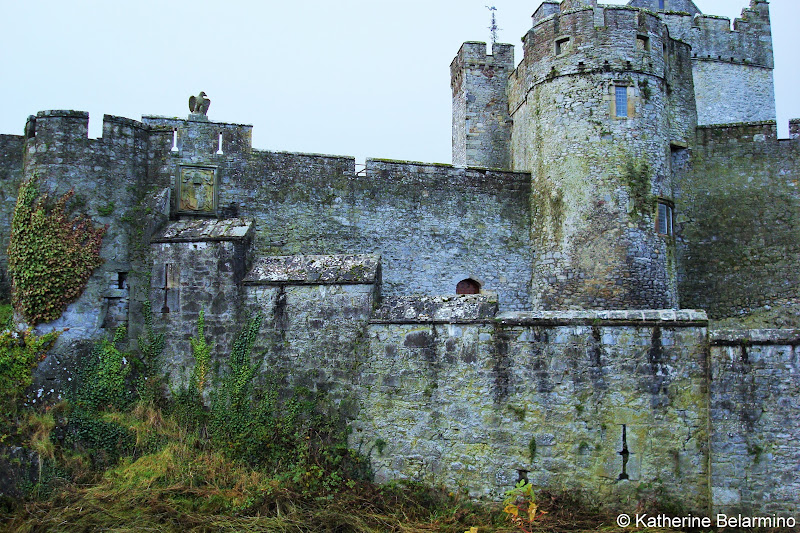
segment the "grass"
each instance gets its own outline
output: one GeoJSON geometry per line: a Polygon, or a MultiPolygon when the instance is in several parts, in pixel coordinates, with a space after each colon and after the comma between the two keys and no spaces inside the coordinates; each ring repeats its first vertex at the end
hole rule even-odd
{"type": "MultiPolygon", "coordinates": [[[[0,516],[0,531],[27,532],[82,532],[86,531],[133,532],[311,532],[404,533],[430,532],[461,533],[477,526],[479,532],[509,533],[515,531],[497,503],[475,503],[464,495],[412,482],[395,482],[381,486],[367,481],[345,480],[333,491],[307,490],[302,480],[294,481],[279,473],[264,471],[230,459],[195,432],[189,431],[154,406],[139,404],[128,413],[104,413],[104,417],[128,428],[136,434],[137,446],[150,452],[121,458],[118,463],[93,478],[82,471],[49,477],[48,490],[37,492],[47,497],[31,498],[0,516]]],[[[586,506],[573,496],[565,494],[539,494],[540,509],[547,510],[536,531],[590,531],[607,524],[606,530],[612,530],[613,518],[586,506]]],[[[46,462],[51,455],[64,465],[77,459],[65,450],[47,448],[46,462]]],[[[36,442],[42,442],[44,431],[53,426],[50,422],[36,426],[36,442]]]]}

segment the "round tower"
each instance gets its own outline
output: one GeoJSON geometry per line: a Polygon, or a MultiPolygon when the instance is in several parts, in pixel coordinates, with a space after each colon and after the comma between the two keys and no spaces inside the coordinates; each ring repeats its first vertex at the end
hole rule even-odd
{"type": "Polygon", "coordinates": [[[675,308],[678,304],[674,243],[673,177],[685,159],[685,148],[697,122],[693,99],[689,47],[670,39],[663,21],[655,13],[625,6],[598,6],[594,0],[566,0],[560,4],[545,2],[534,15],[532,28],[524,38],[524,58],[509,80],[509,107],[513,120],[511,153],[513,169],[532,172],[532,240],[534,248],[532,295],[533,306],[544,309],[587,308],[675,308]]]}

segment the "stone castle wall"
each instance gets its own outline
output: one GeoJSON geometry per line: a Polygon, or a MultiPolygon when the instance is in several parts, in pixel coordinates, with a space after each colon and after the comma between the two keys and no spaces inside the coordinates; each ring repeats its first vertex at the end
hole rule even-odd
{"type": "Polygon", "coordinates": [[[451,78],[453,118],[452,144],[453,148],[453,164],[463,166],[477,166],[507,170],[511,168],[508,147],[511,137],[511,119],[509,115],[506,88],[508,77],[514,68],[514,45],[493,43],[491,47],[491,54],[487,54],[486,44],[478,42],[464,43],[451,64],[451,78]]]}
{"type": "Polygon", "coordinates": [[[23,157],[24,137],[15,135],[0,135],[0,298],[7,300],[10,296],[10,285],[11,281],[7,273],[7,251],[10,235],[11,221],[16,202],[17,192],[22,179],[23,171],[23,157]]]}
{"type": "Polygon", "coordinates": [[[743,9],[741,17],[734,20],[732,29],[729,18],[710,15],[681,12],[685,10],[677,9],[663,15],[672,37],[690,44],[692,48],[693,73],[698,120],[699,125],[772,120],[776,119],[773,73],[774,64],[768,3],[763,0],[751,0],[750,9],[743,9]]]}
{"type": "Polygon", "coordinates": [[[29,122],[24,136],[0,136],[0,242],[5,250],[16,191],[22,177],[36,175],[54,196],[75,188],[74,208],[109,226],[101,253],[105,262],[64,317],[39,329],[70,328],[37,372],[36,392],[56,398],[72,376],[72,362],[117,325],[128,324],[131,341],[141,328],[143,304],[151,302],[157,329],[167,335],[163,364],[173,384],[185,383],[193,363],[189,344],[202,310],[215,364],[224,365],[238,330],[254,312],[263,317],[254,355],[262,369],[259,381],[276,381],[286,394],[297,386],[329,393],[351,427],[350,445],[370,457],[378,480],[408,478],[462,487],[475,497],[498,498],[521,477],[541,488],[575,488],[627,510],[651,494],[695,511],[796,512],[797,508],[797,354],[797,332],[708,332],[708,315],[771,327],[800,325],[797,234],[799,121],[790,123],[791,140],[778,140],[773,122],[696,127],[717,117],[760,117],[771,97],[771,48],[757,49],[756,41],[770,35],[765,2],[754,0],[731,32],[725,19],[672,12],[689,0],[668,0],[661,14],[586,0],[542,3],[524,40],[525,56],[514,72],[511,46],[465,43],[452,65],[454,166],[370,158],[360,173],[350,157],[254,150],[250,125],[211,122],[196,113],[185,119],[145,116],[141,122],[106,115],[101,139],[88,139],[88,114],[75,111],[45,111],[29,122]],[[675,236],[660,234],[655,226],[658,201],[675,208],[675,236]],[[709,103],[708,79],[741,80],[740,88],[709,103]],[[455,296],[458,281],[476,280],[482,294],[455,296]],[[617,89],[624,92],[625,108],[617,109],[617,89]]]}
{"type": "Polygon", "coordinates": [[[705,345],[705,321],[702,312],[634,312],[581,312],[505,313],[490,321],[476,314],[443,320],[403,315],[371,320],[368,332],[369,351],[358,383],[362,406],[351,436],[352,444],[370,452],[377,479],[388,480],[403,477],[468,489],[472,495],[497,499],[522,476],[538,487],[585,490],[591,498],[629,507],[637,490],[662,489],[666,497],[680,498],[691,510],[708,507],[707,351],[705,345]]]}
{"type": "Polygon", "coordinates": [[[719,319],[757,314],[764,315],[764,322],[753,324],[758,327],[794,327],[798,322],[797,295],[800,288],[800,245],[797,238],[797,214],[800,209],[800,194],[798,190],[800,147],[797,121],[791,124],[794,139],[778,139],[775,122],[764,122],[698,128],[696,147],[692,150],[689,176],[680,184],[676,202],[677,208],[679,283],[681,305],[706,309],[712,318],[719,319]],[[781,316],[771,318],[773,307],[781,316]]]}
{"type": "Polygon", "coordinates": [[[749,331],[716,331],[711,334],[711,383],[710,387],[712,431],[711,437],[712,473],[711,481],[714,507],[731,513],[758,509],[767,514],[779,513],[796,514],[800,508],[797,496],[800,492],[800,480],[797,476],[797,466],[800,462],[800,451],[794,443],[800,441],[800,422],[796,416],[800,403],[800,330],[753,330],[749,331]]]}
{"type": "Polygon", "coordinates": [[[675,142],[687,146],[695,124],[692,93],[670,88],[691,86],[687,46],[669,40],[666,29],[654,14],[623,6],[588,7],[562,12],[534,18],[535,26],[524,38],[525,57],[509,81],[509,104],[514,122],[511,149],[514,168],[531,170],[533,177],[532,216],[535,249],[533,299],[536,308],[673,308],[677,303],[674,253],[671,238],[659,235],[654,224],[658,198],[670,202],[673,196],[670,145],[675,142]],[[616,91],[624,92],[626,109],[616,109],[616,91]]]}

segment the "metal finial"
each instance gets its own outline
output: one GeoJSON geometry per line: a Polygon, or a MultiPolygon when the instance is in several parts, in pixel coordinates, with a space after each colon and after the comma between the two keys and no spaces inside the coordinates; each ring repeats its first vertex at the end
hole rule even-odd
{"type": "Polygon", "coordinates": [[[496,18],[495,13],[498,9],[494,6],[485,6],[491,13],[491,24],[489,28],[491,32],[491,42],[493,46],[497,41],[497,33],[499,29],[496,22],[496,18]]]}

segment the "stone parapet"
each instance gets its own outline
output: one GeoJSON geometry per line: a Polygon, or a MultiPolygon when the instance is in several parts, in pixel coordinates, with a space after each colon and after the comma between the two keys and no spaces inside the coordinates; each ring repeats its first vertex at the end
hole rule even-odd
{"type": "Polygon", "coordinates": [[[303,255],[295,256],[263,257],[257,261],[243,283],[251,285],[288,284],[296,285],[309,284],[317,285],[336,284],[373,284],[380,281],[380,255],[303,255]]]}
{"type": "Polygon", "coordinates": [[[538,325],[557,326],[576,325],[615,326],[629,325],[638,326],[659,325],[667,327],[674,326],[691,326],[702,327],[708,325],[708,318],[704,310],[680,309],[635,310],[579,310],[515,312],[507,312],[499,314],[496,318],[500,324],[505,325],[533,326],[538,325]]]}
{"type": "Polygon", "coordinates": [[[493,294],[479,294],[477,295],[431,296],[409,296],[388,298],[384,299],[380,308],[376,310],[371,320],[374,323],[466,323],[491,320],[496,314],[498,307],[497,295],[493,294]]]}
{"type": "Polygon", "coordinates": [[[169,224],[153,238],[151,242],[183,242],[206,241],[239,240],[251,237],[253,232],[253,220],[237,218],[220,220],[196,219],[180,220],[169,224]]]}

